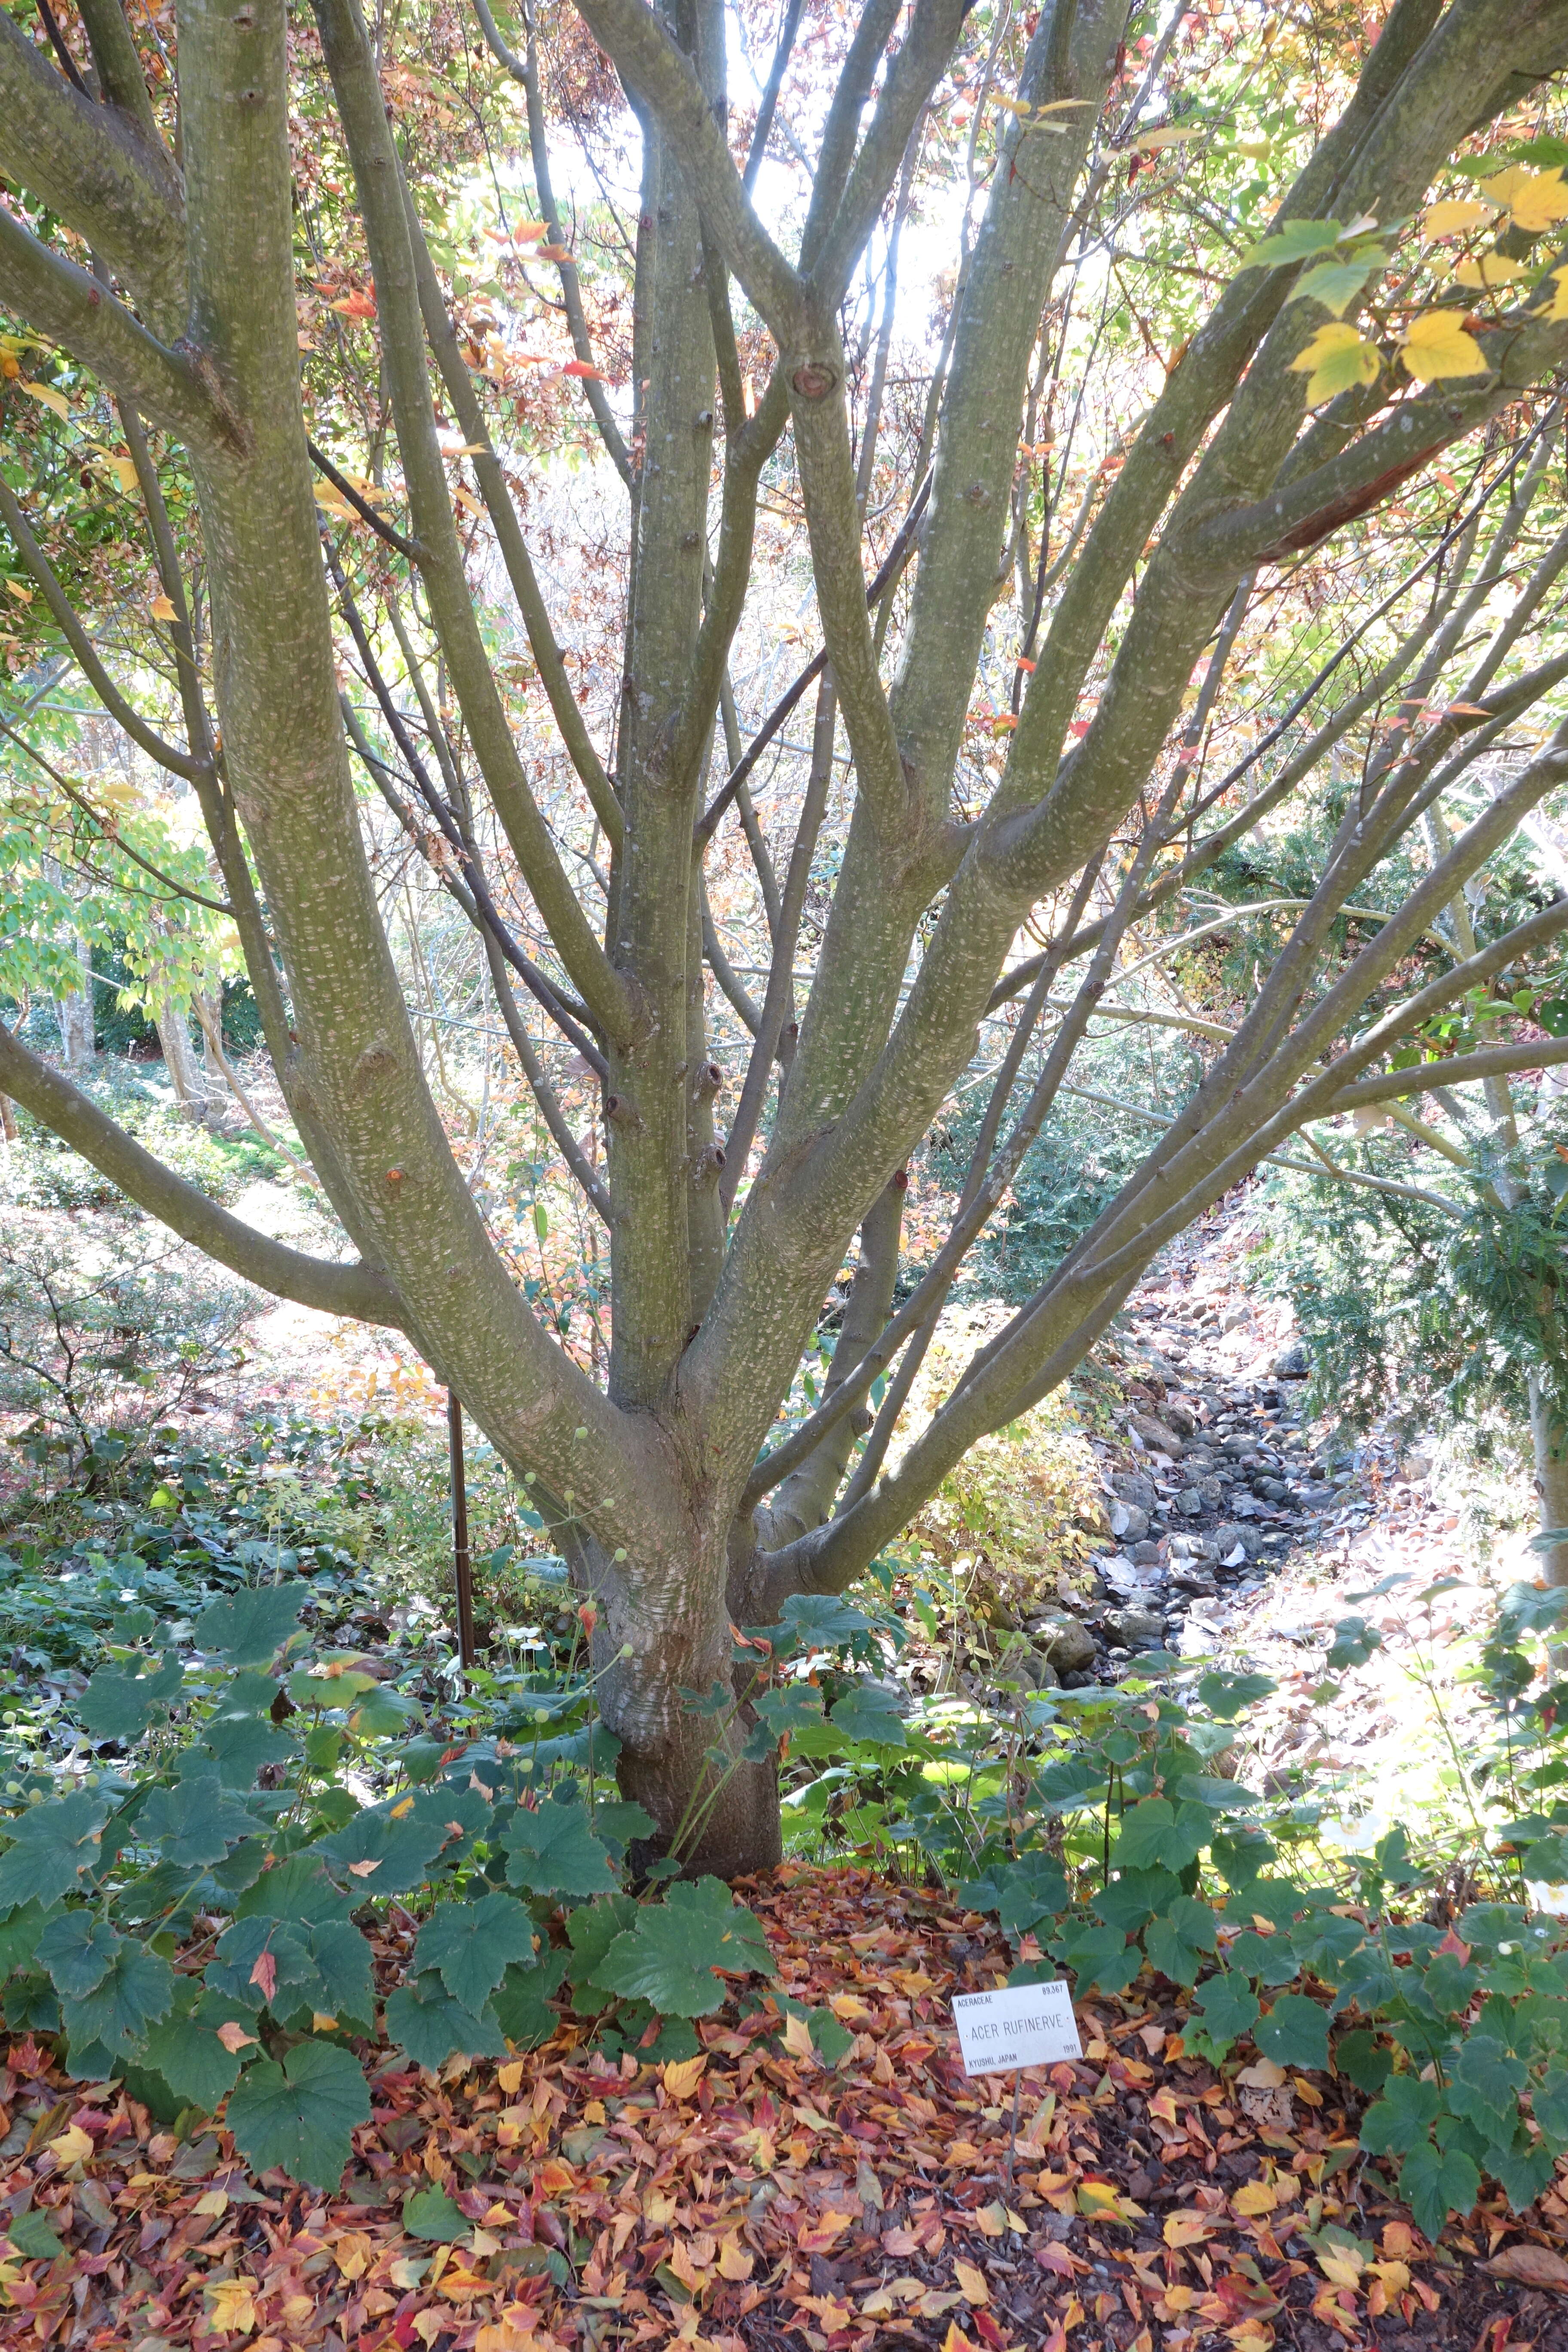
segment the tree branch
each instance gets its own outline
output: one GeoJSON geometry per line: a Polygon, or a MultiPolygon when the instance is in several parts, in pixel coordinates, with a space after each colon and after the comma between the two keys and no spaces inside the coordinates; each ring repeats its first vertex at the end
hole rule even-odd
{"type": "Polygon", "coordinates": [[[391,1283],[363,1265],[342,1265],[317,1260],[256,1232],[159,1162],[63,1076],[28,1050],[0,1023],[0,1087],[147,1212],[229,1270],[272,1294],[323,1312],[402,1328],[405,1318],[391,1283]]]}

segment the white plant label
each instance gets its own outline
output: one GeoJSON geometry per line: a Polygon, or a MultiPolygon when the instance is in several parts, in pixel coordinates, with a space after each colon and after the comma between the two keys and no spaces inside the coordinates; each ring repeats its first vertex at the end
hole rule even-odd
{"type": "Polygon", "coordinates": [[[1082,2056],[1082,2045],[1067,1983],[1059,1980],[1026,1987],[1002,1989],[984,1993],[954,1995],[952,2005],[965,2071],[970,2077],[1031,2067],[1082,2056]]]}

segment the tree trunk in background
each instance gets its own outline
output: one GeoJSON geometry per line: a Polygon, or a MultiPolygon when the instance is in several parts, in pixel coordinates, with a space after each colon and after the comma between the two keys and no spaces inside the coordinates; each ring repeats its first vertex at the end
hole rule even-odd
{"type": "Polygon", "coordinates": [[[0,1136],[8,1146],[17,1140],[17,1129],[12,1102],[9,1097],[0,1092],[0,1136]]]}
{"type": "MultiPolygon", "coordinates": [[[[1538,1378],[1532,1378],[1530,1386],[1531,1424],[1542,1532],[1568,1528],[1568,1424],[1556,1401],[1544,1392],[1538,1378]]],[[[1542,1554],[1546,1581],[1556,1587],[1568,1587],[1568,1539],[1542,1554]]]]}
{"type": "Polygon", "coordinates": [[[77,953],[83,971],[85,985],[61,998],[58,1008],[62,1045],[62,1057],[67,1070],[78,1075],[91,1069],[96,1055],[95,1025],[91,971],[88,950],[78,936],[77,953]]]}
{"type": "Polygon", "coordinates": [[[204,1094],[205,1117],[209,1126],[220,1123],[228,1085],[213,1041],[221,1043],[222,999],[220,990],[201,991],[195,1006],[201,1035],[200,1066],[204,1094]]]}
{"type": "Polygon", "coordinates": [[[192,1045],[187,1014],[165,995],[161,999],[154,1019],[167,1069],[178,1102],[189,1117],[200,1120],[205,1115],[208,1092],[192,1045]]]}

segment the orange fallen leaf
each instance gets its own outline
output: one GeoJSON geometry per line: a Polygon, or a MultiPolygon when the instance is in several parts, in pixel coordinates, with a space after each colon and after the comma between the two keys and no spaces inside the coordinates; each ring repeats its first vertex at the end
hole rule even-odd
{"type": "Polygon", "coordinates": [[[666,2063],[661,2078],[668,2095],[674,2099],[684,2100],[693,2095],[708,2064],[705,2053],[687,2060],[666,2063]]]}
{"type": "Polygon", "coordinates": [[[218,2026],[216,2037],[224,2048],[231,2054],[236,2054],[240,2049],[258,2042],[258,2037],[247,2031],[236,2021],[228,2021],[218,2026]]]}

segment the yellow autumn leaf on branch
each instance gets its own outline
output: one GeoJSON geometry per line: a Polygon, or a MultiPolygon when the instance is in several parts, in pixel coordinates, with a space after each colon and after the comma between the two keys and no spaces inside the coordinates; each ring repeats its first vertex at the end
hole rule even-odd
{"type": "Polygon", "coordinates": [[[1538,307],[1535,315],[1552,323],[1568,320],[1568,267],[1551,273],[1544,285],[1551,289],[1551,299],[1547,303],[1538,307]]]}
{"type": "Polygon", "coordinates": [[[174,622],[176,617],[175,608],[172,601],[166,593],[161,593],[150,603],[149,610],[152,618],[165,622],[174,622]]]}
{"type": "Polygon", "coordinates": [[[1292,371],[1310,374],[1307,394],[1308,405],[1315,406],[1357,385],[1375,382],[1381,363],[1377,349],[1363,340],[1352,325],[1337,321],[1323,325],[1290,365],[1292,371]]]}
{"type": "Polygon", "coordinates": [[[18,378],[18,388],[56,413],[63,419],[68,419],[70,415],[69,404],[64,396],[53,387],[24,378],[18,378]]]}
{"type": "Polygon", "coordinates": [[[1402,356],[1407,372],[1419,381],[1427,382],[1451,377],[1461,378],[1489,373],[1489,364],[1479,345],[1466,329],[1459,312],[1436,310],[1413,320],[1403,343],[1402,356]]]}
{"type": "Polygon", "coordinates": [[[1453,272],[1455,282],[1467,287],[1487,289],[1513,282],[1526,274],[1525,265],[1494,252],[1468,259],[1459,264],[1453,272]]]}
{"type": "Polygon", "coordinates": [[[1423,217],[1423,225],[1427,236],[1441,238],[1458,234],[1486,225],[1495,217],[1495,208],[1484,202],[1472,199],[1449,199],[1440,201],[1427,207],[1423,217]]]}
{"type": "Polygon", "coordinates": [[[1481,185],[1480,195],[1510,211],[1517,226],[1527,231],[1540,231],[1568,216],[1568,188],[1563,183],[1561,167],[1533,173],[1523,166],[1516,166],[1481,185]]]}

